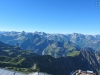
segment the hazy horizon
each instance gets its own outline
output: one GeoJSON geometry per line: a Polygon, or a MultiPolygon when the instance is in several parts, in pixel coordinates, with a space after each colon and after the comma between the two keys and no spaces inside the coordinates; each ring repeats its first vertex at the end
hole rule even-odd
{"type": "MultiPolygon", "coordinates": [[[[92,36],[96,35],[100,35],[100,34],[90,34],[78,33],[74,32],[70,33],[49,33],[45,32],[43,33],[50,34],[61,34],[65,35],[70,34],[76,34],[89,35],[94,35],[92,36]]],[[[0,31],[1,32],[19,32],[20,33],[24,31],[0,31]]],[[[29,33],[42,32],[44,31],[39,31],[29,32],[25,31],[23,32],[29,33]]]]}
{"type": "Polygon", "coordinates": [[[100,34],[100,15],[100,0],[0,0],[0,30],[3,31],[20,31],[33,32],[38,31],[38,32],[55,33],[65,34],[70,33],[76,33],[89,34],[93,35],[100,34]]]}

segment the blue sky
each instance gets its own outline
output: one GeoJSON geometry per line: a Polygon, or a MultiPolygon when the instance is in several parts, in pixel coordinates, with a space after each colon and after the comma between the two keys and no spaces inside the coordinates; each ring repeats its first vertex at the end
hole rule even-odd
{"type": "Polygon", "coordinates": [[[75,33],[92,34],[100,34],[100,11],[99,2],[100,0],[0,0],[0,31],[24,31],[29,32],[40,31],[50,33],[61,33],[65,34],[67,33],[71,33],[75,32],[75,33]]]}

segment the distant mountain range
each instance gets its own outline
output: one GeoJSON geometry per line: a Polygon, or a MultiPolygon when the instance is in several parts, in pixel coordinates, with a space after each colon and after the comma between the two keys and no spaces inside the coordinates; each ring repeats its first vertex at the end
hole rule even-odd
{"type": "Polygon", "coordinates": [[[34,33],[22,31],[23,32],[17,32],[13,31],[9,32],[5,32],[1,31],[0,34],[0,41],[4,42],[5,43],[13,46],[17,46],[21,48],[23,50],[30,50],[38,54],[43,55],[52,55],[54,57],[59,57],[64,56],[64,57],[68,55],[70,52],[74,51],[78,51],[82,48],[87,47],[89,47],[95,50],[96,51],[100,52],[100,35],[85,35],[76,33],[70,34],[52,34],[41,32],[34,32],[34,33]]]}
{"type": "Polygon", "coordinates": [[[93,49],[85,47],[78,51],[75,50],[69,53],[68,56],[64,57],[55,58],[49,55],[38,55],[28,50],[22,50],[18,47],[14,46],[11,46],[2,42],[0,42],[0,67],[10,69],[17,71],[23,72],[25,73],[29,73],[38,71],[51,74],[54,75],[69,75],[71,71],[74,71],[79,69],[84,70],[91,70],[95,72],[100,72],[100,54],[99,52],[95,52],[93,49]]]}

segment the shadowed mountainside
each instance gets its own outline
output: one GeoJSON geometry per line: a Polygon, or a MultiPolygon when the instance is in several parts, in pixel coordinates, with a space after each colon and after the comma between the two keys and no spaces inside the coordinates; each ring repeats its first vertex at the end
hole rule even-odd
{"type": "Polygon", "coordinates": [[[50,40],[46,38],[42,38],[44,37],[42,35],[29,33],[21,32],[23,33],[12,33],[14,34],[9,33],[7,34],[1,35],[0,40],[1,40],[6,43],[12,45],[18,46],[19,47],[23,50],[31,50],[31,51],[40,55],[52,55],[52,56],[57,58],[58,57],[64,56],[64,57],[68,55],[70,53],[74,51],[76,51],[80,50],[80,47],[75,44],[74,43],[67,40],[66,41],[62,41],[50,40]],[[11,36],[12,34],[12,38],[11,36]],[[4,39],[6,40],[3,40],[4,39]]]}
{"type": "MultiPolygon", "coordinates": [[[[51,41],[58,41],[63,43],[67,41],[73,42],[73,43],[77,45],[81,48],[86,47],[90,47],[97,51],[100,51],[100,35],[87,35],[75,33],[71,34],[50,34],[42,32],[38,32],[30,33],[32,32],[28,33],[23,31],[21,32],[17,32],[14,31],[10,32],[0,32],[0,41],[4,42],[11,45],[18,46],[22,49],[26,50],[27,49],[33,50],[39,46],[40,49],[41,47],[42,52],[46,46],[47,47],[48,44],[51,44],[51,41]],[[42,43],[44,46],[44,47],[41,45],[42,43]]],[[[42,53],[37,51],[37,53],[41,54],[42,53]]]]}
{"type": "Polygon", "coordinates": [[[90,48],[84,48],[79,51],[71,52],[67,57],[53,58],[52,56],[48,55],[39,55],[35,54],[30,51],[27,50],[23,51],[25,50],[20,50],[20,48],[8,45],[1,42],[0,43],[0,67],[6,68],[14,70],[23,72],[28,73],[34,72],[38,71],[48,73],[54,75],[67,75],[65,74],[69,75],[71,71],[74,71],[78,69],[87,70],[91,70],[95,72],[100,70],[100,53],[96,53],[95,51],[90,48]]]}

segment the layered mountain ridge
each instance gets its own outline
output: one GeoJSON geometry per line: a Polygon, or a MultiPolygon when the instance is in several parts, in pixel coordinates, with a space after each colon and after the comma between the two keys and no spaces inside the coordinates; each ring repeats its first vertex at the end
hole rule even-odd
{"type": "Polygon", "coordinates": [[[30,33],[20,32],[22,33],[18,32],[19,33],[15,32],[12,33],[12,32],[7,33],[9,32],[4,32],[6,33],[1,34],[0,39],[2,42],[15,46],[17,46],[24,50],[30,50],[40,55],[52,55],[53,57],[57,57],[66,56],[71,52],[76,50],[76,51],[80,50],[80,47],[72,42],[66,39],[67,40],[57,41],[59,40],[54,40],[46,38],[47,34],[45,33],[37,34],[37,32],[35,33],[30,33]],[[46,36],[43,36],[44,35],[46,36]]]}
{"type": "Polygon", "coordinates": [[[30,51],[26,50],[22,50],[18,47],[14,46],[11,46],[7,44],[5,44],[2,42],[0,42],[0,67],[5,68],[12,69],[14,70],[28,73],[38,71],[48,73],[54,75],[67,75],[65,74],[69,75],[71,71],[74,71],[78,69],[85,70],[91,70],[95,72],[99,72],[100,68],[100,53],[98,52],[96,52],[92,49],[87,47],[83,48],[78,51],[70,52],[68,56],[64,57],[55,58],[49,55],[38,55],[30,51]],[[75,54],[75,52],[77,53],[79,54],[75,54]]]}
{"type": "Polygon", "coordinates": [[[89,47],[95,50],[96,51],[100,51],[100,35],[85,35],[76,33],[70,34],[52,34],[41,32],[34,32],[34,33],[22,31],[23,32],[17,32],[14,31],[10,32],[0,32],[0,41],[1,41],[8,44],[15,46],[17,46],[24,50],[30,50],[37,53],[41,55],[47,54],[51,55],[55,57],[59,57],[58,54],[60,54],[55,52],[57,52],[61,51],[61,53],[63,53],[59,55],[61,56],[67,56],[69,52],[74,50],[79,50],[80,48],[89,47]],[[56,54],[52,54],[54,53],[56,53],[56,54]],[[62,55],[64,53],[66,54],[62,55]],[[68,52],[66,52],[67,50],[68,52]]]}

